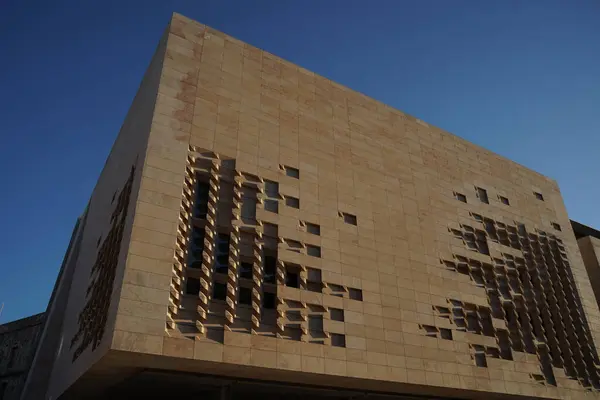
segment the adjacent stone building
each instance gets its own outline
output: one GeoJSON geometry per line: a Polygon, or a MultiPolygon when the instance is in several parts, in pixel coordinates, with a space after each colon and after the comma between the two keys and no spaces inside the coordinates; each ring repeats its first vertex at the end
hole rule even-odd
{"type": "Polygon", "coordinates": [[[18,400],[20,396],[37,347],[44,321],[44,313],[31,316],[5,324],[0,325],[0,399],[5,400],[18,400]]]}
{"type": "Polygon", "coordinates": [[[600,384],[597,343],[600,338],[600,314],[557,182],[433,126],[222,33],[176,14],[165,31],[82,217],[77,224],[49,310],[38,356],[49,368],[34,363],[23,399],[129,398],[136,396],[239,398],[321,397],[510,399],[517,398],[596,398],[600,384]]]}

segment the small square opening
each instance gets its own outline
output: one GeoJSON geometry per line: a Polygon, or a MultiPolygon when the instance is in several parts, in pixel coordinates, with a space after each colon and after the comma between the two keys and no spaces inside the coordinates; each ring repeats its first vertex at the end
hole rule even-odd
{"type": "Polygon", "coordinates": [[[300,179],[300,170],[297,168],[291,167],[286,165],[282,168],[285,170],[285,174],[290,177],[293,178],[300,179]]]}
{"type": "Polygon", "coordinates": [[[537,199],[541,201],[544,201],[544,198],[542,194],[538,192],[534,192],[534,194],[536,198],[537,199]]]}
{"type": "Polygon", "coordinates": [[[461,193],[455,192],[454,191],[454,195],[456,199],[464,203],[467,203],[467,199],[465,195],[461,193]]]}
{"type": "Polygon", "coordinates": [[[288,196],[285,197],[285,202],[286,206],[294,208],[299,209],[299,199],[294,197],[288,196]]]}
{"type": "Polygon", "coordinates": [[[320,234],[320,226],[316,224],[306,222],[306,231],[311,234],[319,236],[320,234]]]}
{"type": "Polygon", "coordinates": [[[275,213],[278,213],[278,204],[279,204],[277,200],[269,199],[265,199],[264,202],[264,209],[267,211],[275,213]]]}
{"type": "Polygon", "coordinates": [[[447,340],[453,340],[452,336],[452,332],[450,329],[444,328],[439,328],[441,338],[447,340]]]}
{"type": "Polygon", "coordinates": [[[335,347],[344,347],[346,346],[345,339],[345,335],[341,334],[332,333],[330,334],[331,340],[331,345],[335,347]]]}
{"type": "Polygon", "coordinates": [[[357,225],[357,217],[354,215],[348,213],[342,212],[342,217],[345,223],[352,225],[357,225]]]}
{"type": "Polygon", "coordinates": [[[551,224],[554,229],[558,231],[561,231],[562,230],[560,225],[558,223],[552,222],[551,224]]]}
{"type": "Polygon", "coordinates": [[[309,315],[308,320],[309,331],[322,332],[323,330],[323,316],[321,315],[309,315]]]}
{"type": "Polygon", "coordinates": [[[308,255],[319,258],[321,258],[321,248],[318,246],[310,245],[306,245],[306,250],[308,255]]]}
{"type": "Polygon", "coordinates": [[[299,179],[299,169],[292,167],[288,166],[284,166],[284,169],[287,176],[297,179],[299,179]]]}
{"type": "Polygon", "coordinates": [[[509,199],[503,196],[499,196],[500,201],[504,204],[506,205],[510,205],[509,199]]]}
{"type": "Polygon", "coordinates": [[[200,283],[199,279],[193,278],[188,278],[186,282],[186,294],[193,295],[198,295],[200,291],[200,283]]]}
{"type": "Polygon", "coordinates": [[[349,288],[348,293],[349,291],[349,298],[353,300],[362,301],[363,299],[363,297],[362,290],[354,288],[349,288]]]}
{"type": "Polygon", "coordinates": [[[334,308],[330,308],[330,318],[331,320],[343,322],[344,320],[344,310],[342,309],[334,308]]]}

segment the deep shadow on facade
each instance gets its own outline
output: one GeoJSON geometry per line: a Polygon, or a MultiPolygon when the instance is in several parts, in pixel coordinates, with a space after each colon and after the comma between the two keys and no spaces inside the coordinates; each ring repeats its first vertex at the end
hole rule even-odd
{"type": "Polygon", "coordinates": [[[600,313],[594,293],[598,286],[598,232],[570,221],[555,181],[345,87],[199,23],[175,14],[161,39],[83,215],[77,223],[39,333],[39,344],[20,390],[22,399],[72,399],[194,396],[200,398],[368,398],[463,399],[599,398],[600,380],[597,342],[600,338],[600,313]]]}

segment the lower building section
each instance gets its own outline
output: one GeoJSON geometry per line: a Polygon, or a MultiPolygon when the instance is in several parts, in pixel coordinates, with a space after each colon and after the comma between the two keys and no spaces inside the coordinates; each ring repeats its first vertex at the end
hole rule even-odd
{"type": "Polygon", "coordinates": [[[432,400],[453,399],[457,397],[432,396],[424,395],[380,393],[369,391],[339,389],[334,387],[291,384],[269,381],[267,376],[262,380],[238,379],[207,375],[198,375],[157,370],[141,370],[133,373],[118,383],[99,394],[97,398],[116,400],[138,398],[171,398],[175,395],[182,398],[190,398],[212,400],[280,400],[305,399],[309,398],[313,400],[338,399],[356,400],[360,399],[379,400],[432,400]]]}

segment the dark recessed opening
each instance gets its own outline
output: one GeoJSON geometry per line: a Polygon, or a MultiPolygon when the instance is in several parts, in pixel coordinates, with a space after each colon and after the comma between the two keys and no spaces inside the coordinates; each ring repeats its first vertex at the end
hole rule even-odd
{"type": "Polygon", "coordinates": [[[487,191],[484,189],[479,187],[475,187],[477,196],[480,200],[480,201],[484,203],[489,204],[489,200],[488,198],[487,191]]]}
{"type": "Polygon", "coordinates": [[[284,169],[287,176],[297,179],[299,179],[299,170],[296,168],[288,166],[284,166],[284,169]]]}
{"type": "Polygon", "coordinates": [[[465,195],[461,193],[455,192],[454,191],[454,195],[456,199],[464,203],[467,203],[467,199],[465,195]]]}
{"type": "Polygon", "coordinates": [[[299,209],[299,199],[294,197],[288,196],[285,197],[285,202],[286,206],[294,208],[299,209]]]}
{"type": "Polygon", "coordinates": [[[314,257],[320,258],[321,256],[321,248],[318,246],[310,245],[306,245],[307,254],[314,257]]]}
{"type": "Polygon", "coordinates": [[[357,225],[357,217],[354,215],[348,213],[342,212],[342,217],[345,223],[352,225],[357,225]]]}
{"type": "Polygon", "coordinates": [[[344,320],[344,310],[342,309],[334,308],[330,308],[330,318],[331,320],[343,322],[344,320]]]}
{"type": "Polygon", "coordinates": [[[291,270],[286,270],[285,283],[286,286],[290,287],[299,288],[299,275],[297,271],[296,270],[290,271],[291,270]]]}
{"type": "Polygon", "coordinates": [[[309,233],[316,235],[320,235],[320,226],[316,224],[306,222],[306,231],[309,233]]]}
{"type": "Polygon", "coordinates": [[[269,283],[276,283],[276,257],[269,255],[265,255],[263,261],[264,270],[263,271],[263,276],[264,282],[269,283]]]}
{"type": "Polygon", "coordinates": [[[275,309],[276,307],[276,295],[273,293],[269,292],[265,292],[264,294],[263,292],[263,308],[268,309],[275,309]]]}
{"type": "Polygon", "coordinates": [[[225,300],[226,298],[227,292],[227,288],[226,284],[215,282],[213,285],[213,299],[216,300],[225,300]]]}
{"type": "Polygon", "coordinates": [[[240,278],[248,279],[252,279],[253,269],[253,264],[249,262],[241,262],[240,265],[240,278]]]}
{"type": "Polygon", "coordinates": [[[353,288],[349,288],[348,293],[349,291],[349,298],[353,300],[355,300],[362,301],[363,299],[362,290],[353,288]]]}
{"type": "Polygon", "coordinates": [[[200,290],[200,283],[199,279],[193,278],[188,278],[186,282],[186,294],[193,295],[198,295],[200,290]]]}
{"type": "Polygon", "coordinates": [[[244,287],[240,287],[238,295],[239,302],[240,304],[251,305],[252,303],[252,290],[249,288],[244,287]]]}
{"type": "Polygon", "coordinates": [[[269,199],[265,199],[264,202],[264,209],[267,211],[275,213],[278,213],[278,204],[279,204],[277,200],[269,199]]]}
{"type": "Polygon", "coordinates": [[[341,334],[332,333],[330,334],[331,338],[331,345],[337,347],[344,347],[346,346],[345,339],[345,335],[341,334]]]}

